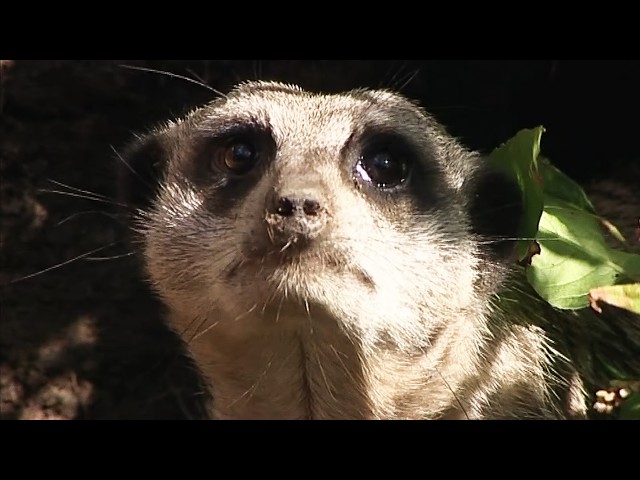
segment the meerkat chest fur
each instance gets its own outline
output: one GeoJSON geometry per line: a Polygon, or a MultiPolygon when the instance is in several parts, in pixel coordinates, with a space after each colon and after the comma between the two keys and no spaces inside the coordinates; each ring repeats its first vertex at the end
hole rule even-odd
{"type": "Polygon", "coordinates": [[[158,180],[153,197],[141,205],[138,221],[149,279],[170,310],[169,321],[184,340],[213,392],[212,416],[219,418],[470,418],[560,415],[549,399],[556,384],[551,380],[545,334],[534,327],[497,321],[491,300],[508,276],[509,245],[498,239],[515,236],[520,216],[520,195],[514,187],[476,154],[463,148],[428,114],[401,96],[385,91],[358,90],[337,95],[312,94],[295,87],[274,83],[254,82],[241,85],[226,96],[141,139],[130,155],[131,165],[150,164],[158,180]]]}

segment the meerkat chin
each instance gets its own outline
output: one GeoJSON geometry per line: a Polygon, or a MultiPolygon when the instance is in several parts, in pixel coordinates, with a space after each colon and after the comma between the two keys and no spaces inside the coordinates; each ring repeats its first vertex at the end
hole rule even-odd
{"type": "Polygon", "coordinates": [[[496,307],[495,297],[506,288],[527,289],[511,270],[511,243],[499,239],[516,237],[521,214],[520,193],[507,179],[490,168],[481,156],[462,147],[427,113],[401,96],[387,91],[358,90],[336,95],[313,94],[289,85],[255,81],[238,86],[231,93],[144,137],[131,149],[128,162],[139,171],[152,172],[158,186],[152,197],[141,202],[136,227],[142,237],[149,280],[168,308],[170,325],[182,336],[212,391],[211,415],[215,418],[579,418],[587,412],[583,385],[572,363],[540,322],[550,312],[528,293],[521,293],[526,305],[513,314],[496,307]]]}

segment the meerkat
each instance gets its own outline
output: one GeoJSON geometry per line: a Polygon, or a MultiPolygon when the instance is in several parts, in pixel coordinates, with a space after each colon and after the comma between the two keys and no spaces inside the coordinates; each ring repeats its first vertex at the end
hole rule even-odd
{"type": "Polygon", "coordinates": [[[149,282],[167,307],[167,321],[182,338],[211,391],[210,416],[217,419],[389,419],[584,418],[590,406],[586,389],[593,380],[588,346],[616,337],[617,327],[633,333],[615,346],[632,352],[640,343],[640,336],[623,313],[622,326],[612,327],[593,312],[573,313],[554,310],[531,291],[514,261],[512,239],[517,237],[522,208],[520,191],[479,154],[463,147],[430,115],[414,103],[391,91],[363,89],[332,95],[307,92],[295,86],[269,82],[247,82],[209,104],[140,138],[125,156],[133,172],[129,201],[139,208],[133,226],[141,242],[149,282]]]}

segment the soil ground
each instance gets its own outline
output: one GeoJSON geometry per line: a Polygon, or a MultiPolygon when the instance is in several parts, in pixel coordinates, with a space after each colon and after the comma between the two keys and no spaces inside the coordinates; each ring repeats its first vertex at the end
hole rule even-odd
{"type": "Polygon", "coordinates": [[[17,60],[0,62],[0,255],[1,320],[0,325],[0,419],[189,419],[202,417],[202,389],[177,337],[163,325],[161,307],[143,280],[136,248],[126,242],[125,209],[115,205],[117,153],[134,135],[215,97],[215,93],[194,83],[164,75],[125,68],[121,65],[158,69],[197,79],[223,92],[241,80],[260,78],[297,83],[308,89],[335,91],[359,87],[391,87],[417,99],[470,147],[489,151],[521,128],[544,124],[543,152],[574,178],[586,182],[624,169],[631,162],[637,162],[640,62],[468,61],[245,61],[17,60]]]}

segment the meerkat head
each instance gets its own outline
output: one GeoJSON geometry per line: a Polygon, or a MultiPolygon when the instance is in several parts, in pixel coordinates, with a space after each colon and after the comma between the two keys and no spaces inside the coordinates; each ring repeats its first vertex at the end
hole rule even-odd
{"type": "Polygon", "coordinates": [[[217,313],[232,321],[252,312],[257,315],[290,310],[317,308],[339,320],[343,329],[379,338],[393,338],[398,344],[437,328],[450,317],[478,307],[479,261],[499,262],[508,249],[491,239],[515,236],[520,214],[519,194],[507,180],[489,169],[482,158],[459,145],[433,118],[405,98],[387,91],[357,90],[337,95],[311,94],[293,86],[275,83],[252,82],[141,139],[128,157],[132,168],[157,179],[152,197],[132,196],[142,209],[137,226],[143,237],[146,266],[152,283],[171,309],[198,317],[217,313]]]}

